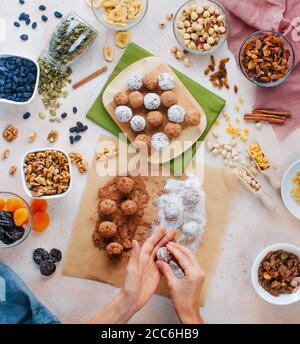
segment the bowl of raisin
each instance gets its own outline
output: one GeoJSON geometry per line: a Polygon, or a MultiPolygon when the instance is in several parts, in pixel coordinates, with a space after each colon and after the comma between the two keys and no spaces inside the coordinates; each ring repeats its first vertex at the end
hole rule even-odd
{"type": "Polygon", "coordinates": [[[20,196],[10,192],[0,192],[0,248],[7,248],[14,247],[20,244],[27,239],[31,231],[32,216],[30,207],[26,201],[20,196]]]}

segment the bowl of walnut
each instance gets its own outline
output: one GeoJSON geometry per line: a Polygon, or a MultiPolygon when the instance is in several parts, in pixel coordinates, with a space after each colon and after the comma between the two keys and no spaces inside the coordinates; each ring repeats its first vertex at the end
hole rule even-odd
{"type": "Polygon", "coordinates": [[[22,176],[22,181],[25,192],[30,197],[36,199],[56,199],[64,197],[70,191],[72,184],[72,179],[71,162],[67,153],[61,149],[51,148],[42,148],[37,150],[28,152],[23,156],[21,170],[23,171],[22,176]]]}
{"type": "Polygon", "coordinates": [[[286,305],[294,303],[300,300],[300,249],[293,245],[285,243],[279,243],[267,247],[258,254],[252,266],[251,275],[252,285],[260,297],[271,304],[280,305],[286,305]]]}
{"type": "Polygon", "coordinates": [[[178,10],[174,17],[173,26],[173,31],[177,41],[183,49],[193,54],[204,55],[212,53],[226,41],[228,32],[228,22],[226,13],[222,5],[216,1],[195,0],[193,1],[189,1],[183,4],[178,10]]]}
{"type": "Polygon", "coordinates": [[[241,46],[239,54],[239,64],[243,74],[250,81],[258,86],[265,87],[270,87],[277,86],[286,80],[293,71],[295,63],[295,53],[292,45],[287,38],[278,32],[270,30],[261,30],[250,35],[241,46]]]}

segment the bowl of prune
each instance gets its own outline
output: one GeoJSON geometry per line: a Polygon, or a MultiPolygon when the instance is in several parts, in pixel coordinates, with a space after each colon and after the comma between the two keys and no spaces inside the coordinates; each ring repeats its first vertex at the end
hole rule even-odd
{"type": "Polygon", "coordinates": [[[293,245],[285,243],[280,243],[269,246],[259,253],[252,266],[251,277],[253,286],[260,297],[270,303],[277,305],[286,305],[291,304],[300,300],[300,249],[293,245]]]}
{"type": "Polygon", "coordinates": [[[9,248],[14,247],[22,243],[29,235],[31,231],[32,216],[30,207],[26,201],[21,197],[13,193],[9,192],[0,192],[0,248],[9,248]]]}

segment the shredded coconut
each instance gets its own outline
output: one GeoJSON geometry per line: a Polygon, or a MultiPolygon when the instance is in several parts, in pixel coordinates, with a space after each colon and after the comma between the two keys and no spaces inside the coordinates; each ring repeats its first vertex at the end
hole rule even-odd
{"type": "Polygon", "coordinates": [[[157,133],[152,136],[151,143],[152,147],[156,150],[161,150],[165,148],[169,145],[170,142],[166,134],[160,132],[158,133],[157,133]]]}
{"type": "Polygon", "coordinates": [[[159,197],[157,201],[158,205],[158,224],[153,227],[154,230],[158,228],[163,228],[167,231],[174,229],[178,230],[179,234],[177,242],[186,246],[193,250],[195,250],[200,242],[206,224],[205,201],[205,194],[201,185],[198,179],[195,175],[190,175],[186,180],[170,179],[165,184],[164,189],[165,193],[159,197]]]}
{"type": "Polygon", "coordinates": [[[128,88],[131,90],[140,90],[142,88],[143,84],[142,78],[137,75],[134,75],[130,77],[129,78],[127,81],[128,88]]]}
{"type": "Polygon", "coordinates": [[[154,93],[149,93],[145,95],[144,100],[144,104],[146,109],[153,110],[157,109],[161,104],[160,96],[158,94],[154,93]]]}
{"type": "Polygon", "coordinates": [[[133,114],[131,109],[127,106],[126,106],[120,105],[122,106],[118,106],[115,110],[115,113],[120,122],[125,123],[129,121],[132,117],[133,114]]]}
{"type": "Polygon", "coordinates": [[[136,132],[139,132],[144,130],[146,126],[146,121],[143,116],[139,115],[136,115],[131,119],[130,124],[131,128],[136,132]]]}
{"type": "Polygon", "coordinates": [[[178,123],[182,123],[184,121],[185,117],[185,109],[182,107],[178,105],[172,105],[168,110],[167,115],[168,119],[172,122],[178,123]]]}
{"type": "Polygon", "coordinates": [[[163,73],[159,75],[158,79],[158,83],[161,90],[170,90],[175,88],[176,84],[174,76],[169,73],[163,73]]]}

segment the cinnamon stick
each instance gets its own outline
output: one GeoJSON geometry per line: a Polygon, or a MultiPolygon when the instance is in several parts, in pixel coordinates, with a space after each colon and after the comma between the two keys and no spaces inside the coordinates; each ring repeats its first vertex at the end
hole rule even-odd
{"type": "Polygon", "coordinates": [[[257,113],[247,113],[243,116],[254,116],[268,118],[276,118],[285,120],[286,118],[286,117],[278,115],[269,114],[257,113]]]}
{"type": "Polygon", "coordinates": [[[281,111],[266,109],[261,109],[257,108],[259,109],[255,109],[251,112],[256,113],[261,113],[274,115],[278,115],[286,117],[290,117],[291,116],[291,112],[287,111],[281,111]]]}
{"type": "Polygon", "coordinates": [[[72,85],[73,89],[76,89],[93,79],[107,70],[108,68],[109,67],[105,66],[103,67],[102,67],[93,73],[84,78],[78,82],[72,85]]]}
{"type": "Polygon", "coordinates": [[[251,114],[247,115],[245,115],[244,118],[245,121],[253,121],[255,122],[260,121],[264,121],[273,124],[283,124],[285,122],[284,118],[269,117],[255,116],[251,116],[251,114]]]}

